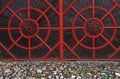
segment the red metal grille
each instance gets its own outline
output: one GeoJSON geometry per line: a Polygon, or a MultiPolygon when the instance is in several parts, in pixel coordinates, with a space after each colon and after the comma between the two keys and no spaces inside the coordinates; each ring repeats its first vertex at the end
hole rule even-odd
{"type": "Polygon", "coordinates": [[[119,50],[120,42],[119,34],[120,30],[119,22],[120,18],[119,16],[120,14],[120,9],[119,0],[5,0],[7,1],[0,0],[0,33],[0,59],[15,60],[119,60],[120,58],[120,52],[119,50]]]}

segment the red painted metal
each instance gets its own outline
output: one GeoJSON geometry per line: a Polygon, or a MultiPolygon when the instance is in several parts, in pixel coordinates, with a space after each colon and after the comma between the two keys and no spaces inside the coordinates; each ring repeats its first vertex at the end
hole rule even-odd
{"type": "MultiPolygon", "coordinates": [[[[9,19],[8,23],[6,24],[9,26],[5,27],[0,26],[0,31],[7,31],[10,39],[12,43],[9,47],[7,47],[2,43],[4,42],[0,42],[0,45],[1,49],[5,50],[6,52],[10,57],[11,58],[6,58],[4,57],[0,59],[3,60],[120,60],[120,56],[119,58],[114,58],[115,55],[119,53],[120,47],[115,47],[112,42],[115,38],[117,30],[118,29],[120,29],[120,26],[117,25],[114,16],[113,17],[112,12],[115,8],[119,8],[120,10],[120,5],[114,0],[110,0],[114,5],[110,10],[106,10],[105,8],[98,6],[95,5],[95,0],[87,0],[92,2],[91,6],[87,6],[87,7],[82,9],[78,11],[74,6],[79,0],[73,0],[65,10],[64,7],[64,1],[66,0],[55,0],[60,4],[58,5],[59,9],[58,11],[48,0],[43,0],[46,5],[48,6],[46,10],[44,11],[40,10],[39,8],[31,7],[31,0],[27,0],[27,7],[21,8],[16,11],[12,10],[13,9],[9,6],[12,5],[15,0],[9,0],[7,4],[0,10],[0,16],[7,10],[12,14],[9,19]],[[105,47],[110,46],[113,51],[113,52],[106,57],[107,58],[102,58],[96,57],[96,53],[97,49],[98,51],[105,48],[105,47]],[[51,9],[58,17],[58,26],[54,27],[52,26],[49,17],[45,14],[50,11],[51,9]],[[75,13],[73,20],[72,18],[71,26],[67,26],[67,28],[64,24],[64,18],[69,11],[69,10],[73,10],[75,13]],[[58,31],[59,33],[58,37],[59,39],[54,46],[50,46],[48,43],[48,41],[51,35],[51,31],[58,31]],[[70,34],[72,35],[75,42],[75,45],[71,47],[70,45],[65,42],[64,33],[65,31],[69,31],[69,29],[72,33],[70,34]],[[15,47],[17,47],[23,50],[27,51],[27,57],[20,58],[15,56],[15,55],[11,49],[15,47]],[[93,57],[88,58],[86,57],[84,58],[78,54],[82,52],[78,52],[78,53],[75,51],[77,47],[79,47],[84,48],[84,49],[89,51],[90,49],[92,56],[93,57]],[[45,46],[46,48],[45,50],[49,49],[48,50],[42,57],[38,57],[34,58],[31,53],[33,50],[42,49],[42,46],[45,46]],[[104,31],[108,29],[112,29],[113,31],[111,38],[109,39],[103,35],[104,31]],[[107,16],[111,18],[111,23],[114,25],[112,26],[105,26],[105,23],[104,25],[103,21],[107,16]],[[95,14],[96,10],[100,10],[100,11],[105,13],[105,15],[100,19],[101,18],[96,18],[95,14]],[[58,54],[59,52],[59,57],[49,57],[58,46],[59,49],[58,54]],[[96,39],[99,38],[99,37],[107,43],[105,43],[99,46],[96,46],[96,39]],[[46,21],[46,26],[44,27],[40,25],[38,21],[42,18],[42,17],[44,17],[46,21]],[[80,17],[84,22],[85,23],[81,26],[76,26],[75,24],[77,20],[80,17]],[[31,10],[36,12],[40,14],[36,19],[31,18],[31,10]],[[84,36],[79,39],[76,33],[76,30],[80,30],[84,32],[84,36]],[[17,27],[12,27],[12,23],[14,18],[17,18],[19,21],[19,23],[17,27]],[[89,46],[84,44],[83,41],[87,38],[88,38],[92,40],[91,43],[93,45],[89,46]],[[82,15],[84,14],[83,13],[89,10],[91,10],[91,15],[92,15],[89,19],[82,15]],[[47,31],[47,34],[43,40],[43,38],[39,36],[39,32],[44,30],[47,31]],[[41,42],[33,46],[31,42],[31,41],[34,37],[35,38],[39,40],[41,42]],[[27,11],[27,18],[23,19],[18,15],[21,14],[19,13],[27,11]],[[27,46],[25,46],[19,43],[20,40],[24,38],[25,39],[27,39],[27,46]],[[16,40],[12,34],[13,31],[18,31],[20,35],[16,40]],[[69,50],[71,52],[67,55],[72,54],[73,57],[65,57],[65,50],[69,50]]],[[[19,50],[16,51],[20,52],[19,50]]],[[[81,49],[78,50],[81,51],[81,49]]]]}

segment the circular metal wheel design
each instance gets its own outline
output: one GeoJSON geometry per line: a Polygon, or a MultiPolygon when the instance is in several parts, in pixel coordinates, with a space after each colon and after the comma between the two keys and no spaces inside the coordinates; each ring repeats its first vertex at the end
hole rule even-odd
{"type": "MultiPolygon", "coordinates": [[[[80,28],[83,28],[80,30],[83,30],[85,35],[84,34],[83,39],[82,37],[80,41],[76,36],[75,31],[76,31],[75,27],[73,27],[72,31],[73,29],[73,35],[76,41],[76,42],[80,42],[81,47],[82,46],[86,48],[87,49],[99,49],[103,48],[108,45],[108,43],[112,41],[115,37],[116,33],[116,23],[114,17],[110,14],[108,14],[109,16],[112,20],[113,21],[111,21],[113,25],[113,30],[114,28],[113,33],[110,39],[109,40],[105,37],[104,37],[102,33],[106,30],[109,29],[111,29],[111,27],[105,27],[104,23],[103,22],[103,21],[105,17],[100,18],[102,19],[96,18],[94,16],[86,20],[85,19],[84,25],[80,28]],[[100,46],[98,46],[98,47],[93,45],[95,43],[95,39],[99,37],[102,37],[105,41],[106,39],[106,43],[100,46]],[[88,37],[92,39],[92,45],[91,47],[85,45],[81,43],[86,37],[88,37]]],[[[87,7],[89,8],[86,8],[80,11],[79,13],[82,14],[82,12],[84,12],[90,9],[91,11],[92,9],[92,7],[87,7]]],[[[79,15],[80,14],[77,14],[74,19],[73,22],[72,26],[76,26],[75,25],[75,23],[79,15]]],[[[104,12],[107,13],[105,14],[109,13],[104,9],[99,7],[95,7],[95,9],[99,10],[99,9],[104,12]]]]}
{"type": "MultiPolygon", "coordinates": [[[[37,20],[30,18],[30,16],[28,13],[28,18],[26,18],[22,20],[19,18],[20,22],[21,23],[17,25],[20,25],[18,27],[14,29],[15,28],[11,27],[11,22],[12,24],[13,19],[15,16],[16,15],[12,15],[9,20],[8,24],[8,28],[13,28],[8,30],[8,31],[10,38],[14,44],[15,43],[18,47],[25,49],[29,49],[30,40],[33,38],[38,38],[41,42],[42,40],[42,42],[35,46],[30,46],[30,49],[35,49],[43,45],[43,40],[44,42],[48,40],[50,33],[50,23],[46,15],[45,14],[41,13],[43,12],[39,10],[34,8],[30,8],[30,10],[37,12],[40,14],[43,14],[43,15],[45,18],[47,22],[47,26],[48,26],[46,30],[48,30],[48,33],[44,39],[43,39],[38,35],[40,31],[45,30],[43,28],[45,27],[41,27],[37,21],[37,20]],[[19,40],[23,38],[27,38],[28,40],[28,46],[26,47],[19,44],[16,42],[21,41],[19,40]],[[14,31],[12,29],[19,31],[20,35],[17,40],[16,40],[13,38],[17,36],[12,36],[11,32],[14,31]]],[[[25,8],[21,9],[15,12],[17,16],[20,12],[23,12],[27,10],[28,12],[28,8],[25,8]]]]}

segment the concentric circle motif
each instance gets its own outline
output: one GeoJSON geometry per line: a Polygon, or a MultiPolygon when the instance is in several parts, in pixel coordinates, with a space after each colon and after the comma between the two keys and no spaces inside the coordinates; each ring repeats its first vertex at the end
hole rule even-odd
{"type": "Polygon", "coordinates": [[[27,38],[29,38],[33,37],[37,34],[39,30],[39,27],[38,22],[37,24],[34,20],[30,19],[31,20],[27,19],[25,20],[24,21],[20,23],[20,29],[21,35],[22,35],[27,38]]]}
{"type": "MultiPolygon", "coordinates": [[[[95,49],[95,50],[103,48],[108,45],[108,42],[111,42],[115,37],[116,33],[116,29],[115,26],[116,28],[116,23],[114,18],[110,12],[108,15],[112,20],[112,23],[114,28],[113,29],[113,33],[111,37],[108,41],[107,43],[106,39],[108,38],[104,37],[103,32],[108,29],[109,29],[111,28],[106,28],[104,22],[103,24],[103,20],[95,17],[90,17],[92,18],[86,19],[84,22],[84,26],[83,24],[82,29],[79,29],[79,30],[83,30],[84,31],[84,35],[81,39],[77,39],[79,38],[76,36],[76,31],[77,29],[78,30],[77,28],[76,30],[75,24],[77,19],[79,18],[77,17],[82,17],[78,14],[76,14],[73,20],[72,25],[73,36],[77,43],[79,42],[80,45],[85,48],[88,49],[95,49]],[[100,38],[98,37],[102,37],[104,41],[105,39],[106,43],[100,46],[94,46],[94,48],[93,47],[92,45],[91,47],[86,45],[81,42],[84,40],[86,39],[84,38],[88,38],[86,37],[91,38],[95,43],[95,39],[100,38]]],[[[95,9],[100,10],[103,12],[105,12],[107,15],[108,11],[106,9],[99,7],[95,6],[97,7],[94,7],[95,9]]],[[[89,8],[85,8],[79,11],[81,12],[78,13],[82,14],[84,12],[88,10],[92,10],[92,7],[87,7],[89,8]]]]}
{"type": "Polygon", "coordinates": [[[96,37],[100,36],[101,32],[102,34],[104,30],[104,26],[103,28],[104,24],[100,21],[98,21],[100,20],[96,18],[94,19],[90,19],[86,22],[85,23],[84,27],[85,29],[85,33],[88,34],[89,37],[96,37]]]}
{"type": "MultiPolygon", "coordinates": [[[[47,29],[41,29],[41,27],[36,19],[28,18],[26,18],[22,20],[21,19],[18,28],[17,26],[18,30],[15,30],[19,32],[21,36],[20,35],[16,41],[14,38],[14,37],[16,37],[11,34],[13,30],[12,29],[8,29],[8,31],[10,38],[14,44],[15,44],[19,47],[23,49],[35,49],[42,46],[43,44],[43,40],[44,42],[48,40],[50,33],[50,23],[47,17],[42,11],[35,8],[30,8],[30,10],[37,12],[41,15],[42,13],[42,15],[45,19],[47,23],[47,29]],[[23,38],[29,39],[28,40],[28,41],[32,39],[32,38],[36,38],[40,40],[42,42],[38,44],[39,45],[28,47],[23,46],[19,44],[18,45],[18,41],[19,41],[23,38]],[[43,39],[39,36],[39,32],[43,30],[47,30],[47,34],[45,38],[43,39]]],[[[8,28],[14,28],[11,26],[13,19],[17,16],[14,15],[12,15],[9,20],[8,24],[8,28]]],[[[14,13],[17,15],[22,12],[27,11],[28,11],[28,8],[22,8],[18,10],[14,13]]]]}

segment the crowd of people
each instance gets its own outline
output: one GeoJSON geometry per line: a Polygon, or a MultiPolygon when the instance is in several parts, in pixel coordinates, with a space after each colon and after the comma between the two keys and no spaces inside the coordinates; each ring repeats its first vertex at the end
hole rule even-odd
{"type": "Polygon", "coordinates": [[[105,62],[101,61],[0,61],[0,79],[120,79],[120,62],[112,61],[105,62]]]}

